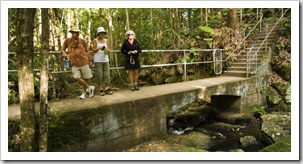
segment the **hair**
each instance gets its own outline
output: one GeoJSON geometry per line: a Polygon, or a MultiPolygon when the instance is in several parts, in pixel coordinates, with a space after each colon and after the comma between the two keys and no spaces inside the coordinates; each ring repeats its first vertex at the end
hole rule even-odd
{"type": "Polygon", "coordinates": [[[136,37],[136,35],[134,31],[130,30],[128,30],[125,34],[125,38],[128,39],[128,35],[132,33],[133,35],[134,33],[134,40],[136,37]]]}

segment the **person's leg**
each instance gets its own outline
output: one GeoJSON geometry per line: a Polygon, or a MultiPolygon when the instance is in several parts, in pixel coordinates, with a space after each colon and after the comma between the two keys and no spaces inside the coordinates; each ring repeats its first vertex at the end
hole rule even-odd
{"type": "Polygon", "coordinates": [[[79,67],[72,67],[72,73],[74,78],[81,87],[82,85],[82,90],[83,90],[81,95],[80,98],[81,99],[87,98],[86,97],[86,89],[89,88],[88,82],[87,84],[86,81],[81,78],[81,68],[79,67]]]}
{"type": "Polygon", "coordinates": [[[133,77],[134,79],[133,78],[134,84],[134,86],[135,90],[139,90],[138,83],[138,70],[134,70],[134,71],[133,75],[134,73],[133,77]]]}
{"type": "Polygon", "coordinates": [[[105,91],[106,94],[111,94],[113,93],[110,87],[110,72],[109,63],[107,62],[108,63],[104,63],[104,74],[103,78],[104,76],[105,91]]]}
{"type": "Polygon", "coordinates": [[[130,86],[130,90],[133,91],[135,90],[134,85],[134,70],[130,70],[132,69],[128,70],[129,74],[130,86]]]}
{"type": "Polygon", "coordinates": [[[133,70],[128,70],[129,77],[129,81],[131,85],[134,83],[133,78],[133,70]]]}
{"type": "Polygon", "coordinates": [[[101,76],[102,73],[101,70],[102,72],[101,68],[101,64],[100,62],[96,62],[94,63],[95,67],[94,76],[95,81],[98,86],[98,91],[96,92],[100,92],[102,90],[102,86],[101,79],[102,81],[101,76]]]}
{"type": "Polygon", "coordinates": [[[87,84],[89,86],[87,91],[89,92],[89,96],[90,98],[93,97],[95,88],[95,86],[90,86],[89,83],[91,82],[89,82],[92,77],[92,73],[91,70],[88,65],[83,66],[81,67],[82,79],[84,79],[84,80],[87,84]]]}

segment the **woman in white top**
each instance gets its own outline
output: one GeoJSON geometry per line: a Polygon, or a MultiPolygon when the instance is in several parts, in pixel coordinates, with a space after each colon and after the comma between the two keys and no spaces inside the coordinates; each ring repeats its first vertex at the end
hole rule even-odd
{"type": "Polygon", "coordinates": [[[97,35],[95,39],[93,41],[93,46],[92,50],[94,53],[94,57],[95,73],[96,81],[98,85],[99,89],[100,95],[111,94],[112,94],[112,91],[110,87],[110,76],[109,59],[108,55],[109,51],[109,49],[107,45],[107,39],[104,38],[104,37],[107,33],[103,27],[98,27],[97,30],[97,35]]]}

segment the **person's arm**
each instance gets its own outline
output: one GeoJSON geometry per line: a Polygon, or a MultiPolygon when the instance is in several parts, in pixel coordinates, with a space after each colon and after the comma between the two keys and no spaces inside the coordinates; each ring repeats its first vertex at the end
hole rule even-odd
{"type": "Polygon", "coordinates": [[[136,39],[135,42],[137,50],[134,51],[134,54],[138,54],[137,53],[142,51],[141,47],[138,41],[136,39]]]}
{"type": "Polygon", "coordinates": [[[126,45],[124,41],[121,49],[121,53],[125,55],[129,54],[128,53],[126,49],[126,45]]]}
{"type": "Polygon", "coordinates": [[[67,46],[67,42],[66,39],[61,47],[61,51],[62,55],[63,58],[67,58],[68,56],[65,50],[66,50],[67,46]]]}
{"type": "Polygon", "coordinates": [[[92,51],[95,53],[102,49],[102,47],[98,48],[97,47],[97,42],[94,38],[93,43],[92,51]]]}
{"type": "Polygon", "coordinates": [[[88,57],[90,67],[92,65],[92,61],[90,55],[89,47],[86,41],[87,40],[82,39],[86,53],[88,57]]]}
{"type": "Polygon", "coordinates": [[[106,54],[109,54],[110,50],[110,48],[107,43],[108,41],[109,40],[105,39],[106,48],[104,50],[106,54]]]}

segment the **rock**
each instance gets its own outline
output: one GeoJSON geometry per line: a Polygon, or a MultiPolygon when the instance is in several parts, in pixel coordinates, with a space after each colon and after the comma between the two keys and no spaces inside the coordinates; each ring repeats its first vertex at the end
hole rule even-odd
{"type": "Polygon", "coordinates": [[[257,145],[258,143],[255,137],[253,136],[244,136],[246,137],[241,137],[240,140],[241,145],[244,147],[250,146],[253,145],[257,145]]]}
{"type": "Polygon", "coordinates": [[[270,145],[279,141],[286,140],[290,138],[291,138],[291,118],[290,113],[284,113],[278,112],[280,113],[273,113],[262,116],[262,120],[263,120],[262,124],[261,131],[260,139],[267,144],[270,145]]]}

